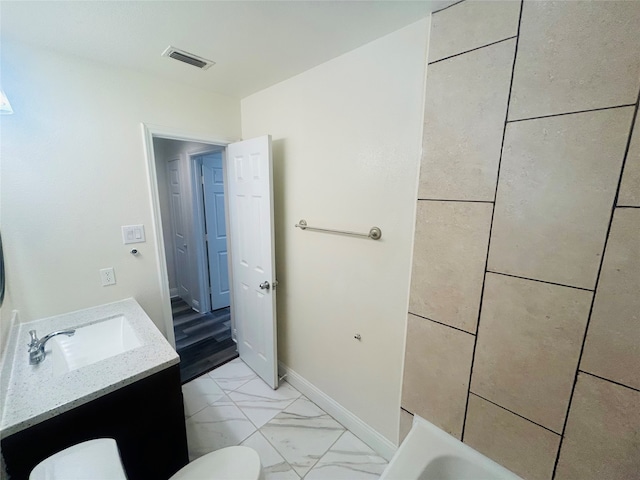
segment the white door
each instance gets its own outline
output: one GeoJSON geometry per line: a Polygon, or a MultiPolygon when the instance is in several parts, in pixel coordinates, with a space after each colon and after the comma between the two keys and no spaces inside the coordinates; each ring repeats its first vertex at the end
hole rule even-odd
{"type": "Polygon", "coordinates": [[[239,356],[248,365],[269,385],[274,389],[278,386],[277,363],[277,352],[275,270],[275,259],[271,143],[270,135],[227,145],[227,168],[232,276],[232,289],[239,356]]]}
{"type": "Polygon", "coordinates": [[[225,218],[224,187],[222,161],[222,151],[201,156],[202,166],[203,190],[208,260],[212,311],[230,306],[226,225],[225,218]]]}
{"type": "Polygon", "coordinates": [[[193,303],[190,284],[191,279],[189,265],[189,253],[187,244],[185,223],[184,206],[184,197],[182,184],[181,165],[180,159],[167,161],[167,176],[169,185],[171,213],[170,211],[175,266],[176,268],[176,279],[178,294],[189,306],[193,307],[193,303]]]}

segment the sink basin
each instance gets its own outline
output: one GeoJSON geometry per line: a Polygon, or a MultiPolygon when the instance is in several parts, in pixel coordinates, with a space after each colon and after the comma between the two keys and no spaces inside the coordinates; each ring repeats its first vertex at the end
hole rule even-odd
{"type": "Polygon", "coordinates": [[[123,353],[141,346],[142,344],[128,321],[124,315],[116,315],[86,326],[77,328],[75,334],[69,338],[63,334],[50,339],[51,353],[46,360],[52,361],[54,375],[60,375],[123,353]]]}

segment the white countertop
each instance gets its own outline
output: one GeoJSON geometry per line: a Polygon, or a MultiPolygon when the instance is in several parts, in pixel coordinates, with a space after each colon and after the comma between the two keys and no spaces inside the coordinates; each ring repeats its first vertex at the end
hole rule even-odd
{"type": "Polygon", "coordinates": [[[46,420],[179,363],[179,357],[138,303],[132,297],[122,301],[16,325],[11,329],[2,365],[0,367],[1,381],[0,397],[2,408],[0,426],[0,436],[5,437],[46,420]],[[142,346],[96,363],[57,376],[53,375],[51,358],[46,358],[40,365],[30,365],[27,346],[29,342],[29,330],[35,329],[40,337],[57,330],[82,327],[102,319],[120,314],[124,315],[134,330],[142,346]]]}

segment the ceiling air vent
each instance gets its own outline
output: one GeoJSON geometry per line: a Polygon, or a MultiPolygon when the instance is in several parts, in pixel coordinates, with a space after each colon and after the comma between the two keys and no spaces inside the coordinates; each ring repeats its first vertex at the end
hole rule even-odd
{"type": "Polygon", "coordinates": [[[209,68],[215,64],[215,62],[211,61],[176,48],[171,46],[170,46],[162,53],[162,57],[163,56],[169,57],[187,64],[192,65],[203,70],[205,70],[209,68]]]}

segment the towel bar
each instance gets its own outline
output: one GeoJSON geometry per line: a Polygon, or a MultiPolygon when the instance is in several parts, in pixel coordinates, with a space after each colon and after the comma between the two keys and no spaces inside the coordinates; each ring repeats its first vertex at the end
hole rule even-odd
{"type": "Polygon", "coordinates": [[[294,226],[303,230],[309,230],[325,232],[336,233],[347,235],[369,238],[375,240],[379,240],[382,235],[381,229],[377,227],[372,227],[368,233],[361,233],[341,230],[312,227],[308,226],[306,221],[302,219],[294,226]]]}

